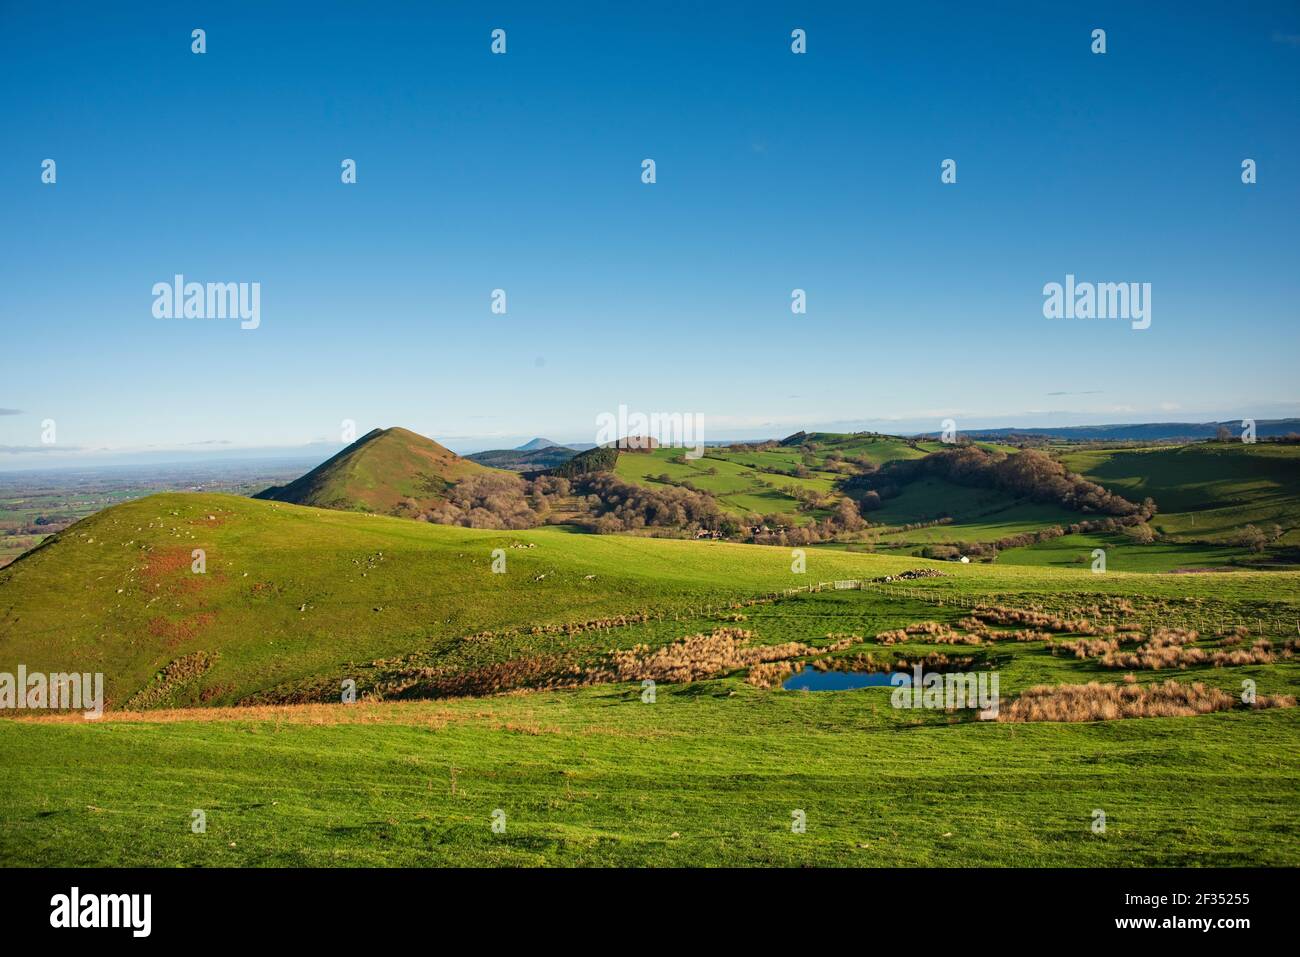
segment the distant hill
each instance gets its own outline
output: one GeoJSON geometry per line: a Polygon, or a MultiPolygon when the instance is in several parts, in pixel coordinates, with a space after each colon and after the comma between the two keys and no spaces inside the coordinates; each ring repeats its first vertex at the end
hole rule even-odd
{"type": "Polygon", "coordinates": [[[564,447],[561,444],[549,439],[537,437],[528,442],[515,448],[514,451],[523,452],[538,451],[550,448],[564,447]]]}
{"type": "Polygon", "coordinates": [[[470,454],[467,459],[488,467],[518,471],[531,471],[549,469],[564,464],[579,453],[575,450],[566,446],[551,445],[528,450],[519,449],[499,450],[491,450],[470,454]]]}
{"type": "Polygon", "coordinates": [[[471,476],[490,473],[492,469],[456,455],[435,441],[402,428],[375,429],[314,469],[287,485],[270,487],[253,498],[343,510],[395,514],[401,501],[413,499],[418,507],[444,497],[452,485],[471,476]]]}
{"type": "MultiPolygon", "coordinates": [[[[1241,434],[1242,420],[1229,420],[1222,422],[1196,423],[1162,423],[1121,424],[1048,428],[1004,428],[963,431],[964,437],[976,439],[1006,439],[1018,436],[1056,438],[1075,441],[1153,441],[1214,438],[1220,428],[1226,428],[1234,437],[1241,434]]],[[[1296,433],[1300,435],[1300,419],[1289,418],[1274,420],[1256,420],[1256,437],[1273,437],[1296,433]]],[[[923,436],[936,436],[940,433],[922,433],[923,436]]]]}

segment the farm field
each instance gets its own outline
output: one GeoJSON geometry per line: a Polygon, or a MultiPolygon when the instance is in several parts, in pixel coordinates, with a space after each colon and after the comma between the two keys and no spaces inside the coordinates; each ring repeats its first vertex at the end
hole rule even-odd
{"type": "Polygon", "coordinates": [[[1081,533],[1031,545],[1003,550],[998,557],[999,564],[1090,567],[1093,561],[1093,549],[1105,549],[1107,570],[1154,573],[1206,569],[1225,569],[1248,560],[1250,556],[1245,548],[1219,544],[1182,544],[1158,542],[1140,545],[1120,534],[1081,533]]]}
{"type": "Polygon", "coordinates": [[[888,688],[846,692],[763,692],[732,678],[661,690],[655,705],[641,704],[637,689],[610,687],[475,700],[319,706],[96,725],[0,722],[0,758],[13,770],[0,790],[0,862],[6,865],[269,866],[801,865],[836,866],[1294,866],[1299,858],[1295,710],[1074,724],[906,723],[891,721],[888,688]],[[1109,828],[1103,837],[1090,832],[1094,809],[1105,809],[1109,828]],[[208,833],[191,834],[192,810],[205,810],[208,833]],[[807,833],[790,832],[794,810],[806,812],[807,833]],[[489,827],[498,808],[506,814],[505,834],[489,827]]]}
{"type": "MultiPolygon", "coordinates": [[[[788,470],[796,467],[801,463],[797,454],[781,452],[743,453],[734,454],[710,449],[700,459],[684,460],[682,449],[660,448],[648,452],[620,454],[615,472],[621,478],[642,484],[661,482],[660,476],[666,476],[673,482],[687,482],[715,496],[725,509],[740,515],[780,513],[794,514],[800,502],[785,491],[789,486],[824,494],[832,492],[835,474],[813,471],[806,477],[758,471],[759,467],[788,470]]],[[[808,513],[801,520],[810,521],[817,515],[808,513]]]]}

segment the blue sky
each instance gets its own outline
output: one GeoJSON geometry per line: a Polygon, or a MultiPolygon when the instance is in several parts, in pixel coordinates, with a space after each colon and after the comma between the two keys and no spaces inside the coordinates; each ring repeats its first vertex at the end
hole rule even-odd
{"type": "Polygon", "coordinates": [[[341,421],[413,428],[464,452],[532,437],[592,442],[597,414],[618,409],[702,413],[708,438],[781,435],[802,427],[937,429],[945,416],[966,427],[1300,415],[1294,372],[1300,322],[1300,8],[1293,4],[1000,4],[992,13],[964,3],[895,5],[654,3],[613,11],[608,4],[172,4],[163,9],[0,5],[0,342],[0,469],[84,458],[80,450],[282,446],[337,440],[341,421]],[[1042,287],[1070,273],[1082,280],[1152,283],[1152,326],[1044,319],[1042,287]],[[179,273],[199,282],[261,282],[261,326],[153,318],[151,286],[179,273]],[[508,315],[490,313],[492,289],[507,290],[508,315]],[[58,424],[54,452],[39,442],[45,418],[58,424]],[[790,313],[793,288],[807,289],[808,314],[790,313]],[[507,30],[507,55],[490,54],[490,32],[507,30]],[[1257,160],[1259,183],[1241,184],[1240,162],[1257,160]],[[793,28],[807,30],[808,53],[789,52],[793,28]],[[342,159],[357,160],[358,183],[340,183],[342,159]],[[57,160],[57,184],[40,183],[42,159],[57,160]],[[958,161],[957,184],[939,182],[943,159],[958,161]],[[1107,54],[1090,53],[1090,32],[1107,30],[1107,54]],[[207,54],[190,53],[193,28],[207,30],[207,54]],[[657,161],[657,183],[640,182],[645,157],[657,161]]]}

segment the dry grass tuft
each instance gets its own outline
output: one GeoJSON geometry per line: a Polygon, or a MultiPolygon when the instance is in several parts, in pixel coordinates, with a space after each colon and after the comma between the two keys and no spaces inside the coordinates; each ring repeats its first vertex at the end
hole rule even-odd
{"type": "Polygon", "coordinates": [[[903,628],[882,632],[875,636],[875,642],[886,646],[918,639],[924,643],[939,644],[982,644],[981,638],[973,635],[964,635],[939,622],[933,621],[924,621],[908,625],[903,628]]]}
{"type": "Polygon", "coordinates": [[[723,627],[706,634],[692,635],[672,644],[651,649],[648,645],[637,645],[630,649],[610,651],[605,665],[587,671],[586,678],[592,683],[652,680],[673,683],[682,683],[720,675],[742,668],[799,657],[817,651],[810,646],[795,642],[765,646],[750,646],[746,644],[753,634],[743,629],[723,627]]]}
{"type": "MultiPolygon", "coordinates": [[[[1188,684],[1172,681],[1143,686],[1126,680],[1123,684],[1104,684],[1096,682],[1080,685],[1036,686],[1029,689],[1007,707],[1002,708],[998,720],[1008,722],[1054,721],[1059,722],[1076,722],[1148,717],[1172,717],[1191,716],[1229,710],[1242,706],[1236,698],[1220,689],[1209,687],[1199,682],[1188,684]]],[[[1296,702],[1293,696],[1258,696],[1252,708],[1294,707],[1296,702]]]]}
{"type": "Polygon", "coordinates": [[[1110,654],[1115,654],[1119,652],[1119,644],[1117,640],[1108,638],[1089,639],[1085,638],[1071,641],[1054,641],[1049,645],[1054,656],[1060,650],[1073,653],[1074,657],[1078,659],[1083,659],[1110,654]]]}

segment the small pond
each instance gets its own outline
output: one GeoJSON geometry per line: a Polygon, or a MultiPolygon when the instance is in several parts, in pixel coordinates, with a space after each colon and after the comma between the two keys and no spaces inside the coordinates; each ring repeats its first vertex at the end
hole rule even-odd
{"type": "Polygon", "coordinates": [[[904,672],[824,671],[807,668],[789,677],[782,685],[784,690],[805,691],[838,691],[869,687],[895,687],[911,685],[911,676],[904,672]],[[898,684],[891,685],[891,678],[898,673],[903,680],[898,684]]]}

